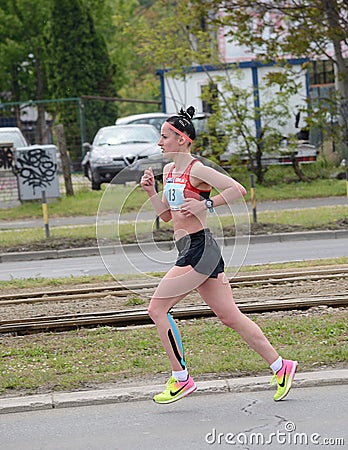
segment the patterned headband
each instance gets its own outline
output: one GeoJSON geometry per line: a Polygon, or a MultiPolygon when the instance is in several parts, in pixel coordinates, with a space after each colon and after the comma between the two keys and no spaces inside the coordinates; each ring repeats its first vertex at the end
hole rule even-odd
{"type": "Polygon", "coordinates": [[[165,122],[169,127],[170,128],[185,139],[190,143],[194,142],[193,141],[191,138],[168,122],[165,122]]]}

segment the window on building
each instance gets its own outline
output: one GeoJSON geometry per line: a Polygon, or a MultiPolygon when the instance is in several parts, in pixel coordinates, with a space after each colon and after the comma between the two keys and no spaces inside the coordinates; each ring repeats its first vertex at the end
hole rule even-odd
{"type": "Polygon", "coordinates": [[[208,85],[205,85],[201,87],[202,108],[202,112],[208,113],[211,114],[214,112],[214,106],[216,103],[218,99],[218,87],[217,85],[213,83],[209,83],[208,85]]]}
{"type": "Polygon", "coordinates": [[[312,61],[309,69],[310,85],[317,85],[330,84],[334,83],[334,70],[333,63],[329,60],[320,60],[316,61],[312,61]]]}

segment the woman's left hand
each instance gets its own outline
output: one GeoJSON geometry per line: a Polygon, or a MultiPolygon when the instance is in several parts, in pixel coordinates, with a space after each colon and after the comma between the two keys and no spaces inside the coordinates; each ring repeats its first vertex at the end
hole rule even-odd
{"type": "Polygon", "coordinates": [[[193,198],[186,198],[183,205],[181,206],[180,210],[183,215],[188,216],[192,215],[195,216],[201,216],[207,209],[204,202],[193,198]]]}

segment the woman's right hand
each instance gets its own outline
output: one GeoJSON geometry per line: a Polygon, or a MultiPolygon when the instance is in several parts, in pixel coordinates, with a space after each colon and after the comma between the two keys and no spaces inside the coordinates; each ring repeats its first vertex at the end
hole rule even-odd
{"type": "Polygon", "coordinates": [[[152,193],[155,189],[155,181],[154,174],[151,167],[150,168],[145,170],[140,182],[141,187],[148,193],[152,193]]]}

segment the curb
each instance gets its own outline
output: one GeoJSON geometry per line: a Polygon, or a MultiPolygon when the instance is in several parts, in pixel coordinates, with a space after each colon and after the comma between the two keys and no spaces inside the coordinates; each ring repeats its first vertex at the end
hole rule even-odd
{"type": "MultiPolygon", "coordinates": [[[[53,393],[23,397],[4,398],[0,399],[0,414],[6,414],[20,412],[87,406],[99,404],[110,404],[137,401],[152,400],[153,395],[159,392],[163,389],[163,385],[153,385],[151,386],[133,386],[125,388],[115,388],[104,390],[83,391],[67,393],[53,393]]],[[[197,390],[195,395],[201,395],[223,393],[229,392],[234,393],[254,392],[261,391],[270,390],[274,391],[274,387],[270,385],[270,376],[255,377],[235,378],[223,380],[202,381],[197,383],[197,390]]],[[[300,388],[315,387],[342,384],[348,384],[348,369],[343,369],[339,370],[328,370],[316,372],[308,372],[298,373],[293,385],[294,388],[300,388]]]]}
{"type": "MultiPolygon", "coordinates": [[[[145,249],[149,250],[159,248],[170,250],[174,247],[174,241],[163,241],[155,243],[140,243],[110,246],[96,247],[91,247],[75,248],[59,250],[50,250],[31,252],[14,252],[0,254],[0,263],[9,262],[38,260],[68,258],[90,256],[98,256],[101,248],[103,254],[116,254],[120,252],[137,252],[145,249]]],[[[330,231],[316,231],[300,232],[284,233],[264,235],[258,235],[242,236],[237,238],[231,237],[217,240],[222,242],[225,246],[238,244],[244,241],[248,241],[252,244],[275,242],[284,242],[304,240],[333,239],[348,238],[348,230],[334,230],[330,231]]]]}

